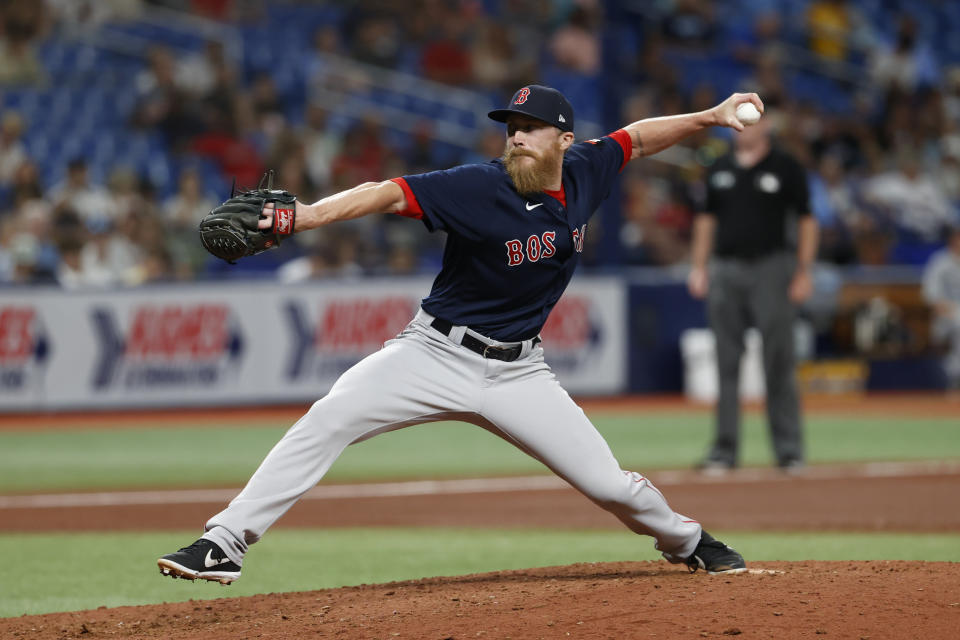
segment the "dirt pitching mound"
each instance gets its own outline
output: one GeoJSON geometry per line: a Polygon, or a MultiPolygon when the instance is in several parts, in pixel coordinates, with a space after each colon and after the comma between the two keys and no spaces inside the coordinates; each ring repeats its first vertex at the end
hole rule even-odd
{"type": "Polygon", "coordinates": [[[888,562],[844,562],[756,563],[747,574],[729,576],[689,575],[684,568],[660,562],[598,563],[421,580],[316,591],[30,616],[0,620],[0,638],[61,639],[132,638],[174,640],[223,638],[276,639],[327,638],[362,639],[571,638],[778,638],[831,638],[856,639],[953,637],[960,625],[960,566],[954,563],[888,562]]]}

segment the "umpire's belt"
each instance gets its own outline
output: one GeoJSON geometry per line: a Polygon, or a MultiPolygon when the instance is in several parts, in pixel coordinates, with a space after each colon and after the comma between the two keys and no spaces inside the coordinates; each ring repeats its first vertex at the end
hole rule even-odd
{"type": "MultiPolygon", "coordinates": [[[[514,361],[520,357],[523,347],[523,343],[508,347],[490,345],[475,337],[465,332],[460,341],[460,345],[486,358],[510,362],[514,361]]],[[[433,318],[429,326],[449,337],[453,326],[451,322],[439,318],[433,318]]],[[[534,346],[540,342],[540,337],[535,337],[530,346],[534,346]]]]}

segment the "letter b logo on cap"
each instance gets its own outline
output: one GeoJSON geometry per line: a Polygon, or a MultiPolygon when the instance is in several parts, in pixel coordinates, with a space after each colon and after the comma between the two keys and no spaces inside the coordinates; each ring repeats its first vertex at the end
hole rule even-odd
{"type": "Polygon", "coordinates": [[[529,88],[522,88],[517,94],[516,100],[514,102],[515,105],[521,104],[525,103],[530,94],[529,88]]]}

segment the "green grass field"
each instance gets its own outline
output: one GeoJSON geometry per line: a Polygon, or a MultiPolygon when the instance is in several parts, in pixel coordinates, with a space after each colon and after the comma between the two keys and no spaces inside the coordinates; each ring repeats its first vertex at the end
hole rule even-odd
{"type": "MultiPolygon", "coordinates": [[[[659,559],[650,541],[625,532],[601,531],[417,529],[381,529],[298,530],[278,529],[270,532],[249,557],[240,580],[227,588],[213,583],[176,580],[161,577],[153,560],[196,536],[196,531],[122,534],[100,533],[0,534],[0,557],[4,558],[4,578],[0,583],[0,617],[114,606],[231,597],[264,593],[308,590],[436,576],[591,562],[659,559]]],[[[762,534],[720,531],[717,537],[736,545],[755,565],[770,560],[877,560],[882,559],[960,561],[958,536],[921,534],[762,534]]]]}
{"type": "MultiPolygon", "coordinates": [[[[0,534],[0,555],[4,560],[4,578],[0,582],[0,616],[204,598],[215,598],[497,570],[585,562],[657,559],[651,542],[624,531],[385,529],[295,530],[272,529],[245,566],[243,579],[229,588],[160,578],[154,559],[193,540],[198,532],[0,534]]],[[[151,487],[240,486],[288,425],[261,421],[238,422],[230,428],[200,424],[170,425],[160,419],[131,425],[131,429],[93,429],[31,432],[27,421],[22,430],[0,431],[0,493],[151,487]]],[[[349,448],[327,477],[336,481],[545,473],[541,466],[499,439],[473,426],[446,423],[419,427],[385,435],[349,448]]],[[[960,424],[952,419],[813,415],[806,421],[810,463],[885,460],[960,459],[960,424]]],[[[886,559],[960,561],[960,535],[714,532],[744,553],[753,563],[769,560],[857,560],[886,559]]],[[[624,466],[641,470],[688,467],[702,454],[711,435],[711,416],[706,411],[633,413],[609,411],[590,414],[624,466]]],[[[771,463],[762,417],[752,414],[746,418],[743,463],[760,465],[771,463]]]]}
{"type": "MultiPolygon", "coordinates": [[[[133,429],[102,429],[30,432],[26,424],[23,431],[0,431],[0,493],[114,488],[224,486],[242,485],[288,426],[252,421],[238,423],[232,427],[138,423],[133,429]]],[[[498,438],[474,426],[457,423],[437,423],[389,433],[348,448],[326,477],[333,481],[548,473],[541,465],[498,438]]],[[[854,417],[811,416],[807,421],[808,456],[812,463],[883,460],[960,459],[960,422],[948,418],[854,417]]],[[[704,453],[711,435],[711,416],[705,412],[624,413],[604,412],[590,415],[624,467],[642,470],[689,467],[704,453]]],[[[771,456],[762,417],[750,414],[744,422],[744,465],[770,464],[771,456]]]]}

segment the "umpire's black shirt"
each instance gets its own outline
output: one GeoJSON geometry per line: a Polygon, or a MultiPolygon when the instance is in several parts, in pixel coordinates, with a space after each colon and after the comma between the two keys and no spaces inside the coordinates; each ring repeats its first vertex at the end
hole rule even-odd
{"type": "Polygon", "coordinates": [[[755,259],[792,247],[787,232],[788,222],[792,216],[810,216],[807,180],[805,170],[792,156],[774,146],[764,158],[749,169],[738,166],[733,152],[719,158],[708,174],[705,211],[716,217],[717,222],[714,243],[714,255],[728,258],[755,259]]]}

